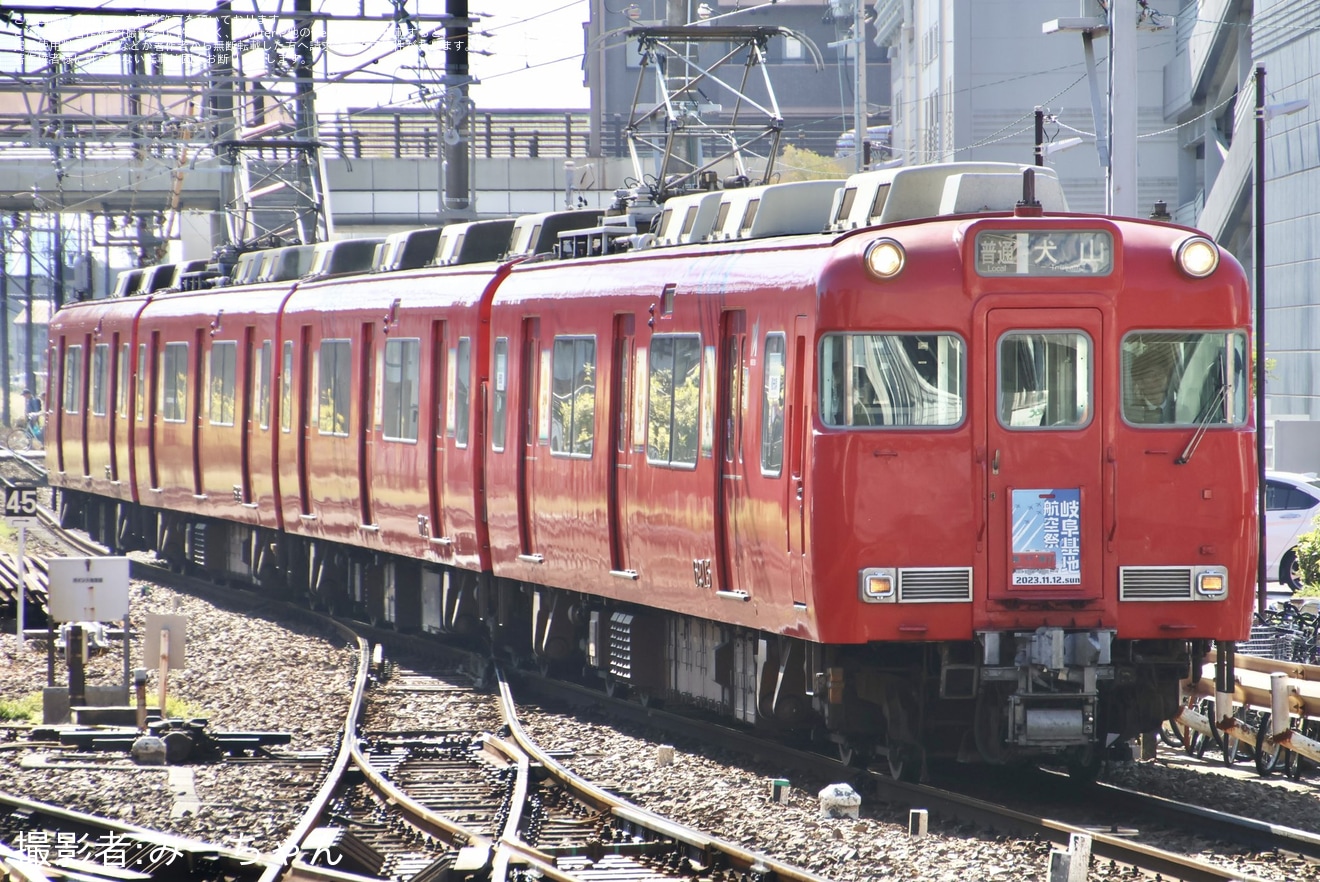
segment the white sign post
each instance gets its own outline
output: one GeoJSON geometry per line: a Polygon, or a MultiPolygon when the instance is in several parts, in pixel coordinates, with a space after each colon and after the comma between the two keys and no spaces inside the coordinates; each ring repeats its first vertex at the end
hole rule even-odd
{"type": "Polygon", "coordinates": [[[50,592],[49,603],[51,619],[61,622],[89,621],[96,622],[114,621],[126,617],[129,610],[129,559],[124,557],[82,558],[50,558],[48,566],[50,592]]]}
{"type": "Polygon", "coordinates": [[[20,650],[25,646],[24,627],[26,589],[25,584],[25,531],[27,526],[36,524],[38,506],[36,485],[28,484],[15,484],[3,486],[3,514],[8,525],[18,529],[18,543],[16,567],[17,580],[16,623],[16,634],[20,650]]]}

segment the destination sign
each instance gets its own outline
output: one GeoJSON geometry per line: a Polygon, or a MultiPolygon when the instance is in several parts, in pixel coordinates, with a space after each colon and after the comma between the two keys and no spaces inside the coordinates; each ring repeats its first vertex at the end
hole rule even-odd
{"type": "Polygon", "coordinates": [[[983,276],[1068,276],[1072,275],[1103,276],[1113,272],[1113,240],[1110,232],[1097,230],[1039,230],[1029,231],[985,230],[976,236],[976,272],[983,276]]]}

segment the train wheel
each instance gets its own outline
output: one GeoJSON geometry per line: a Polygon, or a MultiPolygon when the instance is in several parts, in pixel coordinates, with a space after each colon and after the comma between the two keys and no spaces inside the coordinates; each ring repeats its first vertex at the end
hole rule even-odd
{"type": "Polygon", "coordinates": [[[857,756],[857,752],[853,744],[847,741],[836,741],[837,754],[839,761],[845,765],[851,766],[854,760],[857,756]]]}
{"type": "Polygon", "coordinates": [[[896,780],[911,783],[919,782],[924,764],[924,750],[921,745],[911,742],[897,742],[888,745],[886,751],[889,769],[891,777],[896,780]]]}

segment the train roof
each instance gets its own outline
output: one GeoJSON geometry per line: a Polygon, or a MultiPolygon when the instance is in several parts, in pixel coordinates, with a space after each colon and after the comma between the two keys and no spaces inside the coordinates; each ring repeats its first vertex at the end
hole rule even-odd
{"type": "Polygon", "coordinates": [[[1028,168],[1035,171],[1036,198],[1046,212],[1067,212],[1067,203],[1055,172],[1049,168],[1001,162],[959,162],[895,168],[854,174],[847,179],[840,191],[827,225],[828,231],[843,232],[862,227],[924,218],[992,211],[1012,211],[1021,199],[1023,174],[1028,168]]]}

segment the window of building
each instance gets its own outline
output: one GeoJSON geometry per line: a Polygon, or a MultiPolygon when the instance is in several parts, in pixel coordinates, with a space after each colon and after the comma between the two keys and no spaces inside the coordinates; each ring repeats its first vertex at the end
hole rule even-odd
{"type": "Polygon", "coordinates": [[[698,336],[657,335],[652,338],[649,359],[649,396],[647,446],[648,461],[657,465],[695,467],[699,445],[701,344],[698,336]]]}
{"type": "Polygon", "coordinates": [[[167,422],[185,422],[187,413],[188,362],[189,348],[188,343],[166,343],[163,348],[161,373],[162,419],[167,422]]]}
{"type": "Polygon", "coordinates": [[[550,445],[552,454],[587,457],[592,453],[594,441],[595,381],[595,339],[588,337],[556,337],[553,346],[553,368],[550,445]]]}
{"type": "Polygon", "coordinates": [[[418,338],[390,339],[385,345],[382,411],[384,438],[392,440],[416,441],[418,437],[419,413],[420,343],[418,338]]]}
{"type": "Polygon", "coordinates": [[[822,422],[831,427],[889,428],[953,426],[962,420],[965,409],[965,364],[963,340],[949,334],[828,334],[821,340],[820,411],[822,422]]]}
{"type": "Polygon", "coordinates": [[[351,344],[349,340],[330,339],[322,341],[319,348],[318,407],[318,430],[322,435],[348,436],[351,401],[351,344]]]}
{"type": "Polygon", "coordinates": [[[210,358],[209,420],[212,425],[233,426],[235,419],[235,384],[237,343],[233,341],[220,341],[212,344],[210,358]]]}

